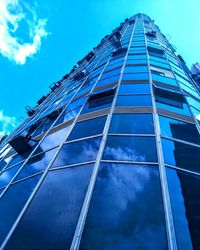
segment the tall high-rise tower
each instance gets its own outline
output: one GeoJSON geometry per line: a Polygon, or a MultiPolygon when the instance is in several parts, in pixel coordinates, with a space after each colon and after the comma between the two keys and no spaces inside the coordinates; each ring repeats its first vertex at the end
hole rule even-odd
{"type": "Polygon", "coordinates": [[[39,100],[35,109],[28,108],[28,118],[10,135],[2,141],[0,152],[1,163],[0,174],[0,244],[2,249],[37,250],[41,249],[122,250],[137,249],[152,250],[178,249],[183,250],[200,249],[200,138],[199,133],[200,95],[181,56],[177,55],[175,49],[147,15],[137,14],[123,23],[109,35],[105,36],[99,45],[90,52],[74,66],[70,73],[65,75],[62,79],[50,86],[51,92],[39,100]]]}

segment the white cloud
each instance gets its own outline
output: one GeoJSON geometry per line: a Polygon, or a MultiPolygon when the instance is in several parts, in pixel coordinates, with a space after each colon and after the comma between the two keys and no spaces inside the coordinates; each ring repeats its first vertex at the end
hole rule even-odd
{"type": "Polygon", "coordinates": [[[45,28],[47,20],[45,19],[39,19],[34,9],[27,4],[22,1],[18,0],[0,0],[0,54],[6,57],[10,60],[14,61],[19,64],[24,64],[26,61],[26,59],[34,54],[40,49],[41,45],[41,41],[42,37],[46,37],[48,34],[45,28]],[[28,30],[28,35],[30,42],[24,42],[21,37],[17,37],[16,33],[18,30],[24,23],[28,26],[29,32],[28,30]]]}
{"type": "Polygon", "coordinates": [[[0,137],[1,137],[6,134],[9,134],[17,125],[17,121],[16,117],[10,116],[8,116],[4,115],[4,114],[3,110],[0,110],[0,137]]]}

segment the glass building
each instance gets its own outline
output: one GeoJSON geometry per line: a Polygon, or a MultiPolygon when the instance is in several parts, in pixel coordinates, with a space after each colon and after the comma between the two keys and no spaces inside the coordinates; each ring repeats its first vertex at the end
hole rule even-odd
{"type": "Polygon", "coordinates": [[[74,66],[72,70],[57,82],[52,84],[50,93],[42,97],[35,108],[27,107],[28,117],[14,132],[2,140],[0,151],[0,241],[1,249],[38,250],[60,249],[103,250],[127,250],[131,249],[142,250],[157,250],[174,249],[185,250],[200,249],[200,138],[199,134],[200,108],[200,96],[195,84],[182,58],[150,18],[143,14],[137,14],[121,23],[112,33],[104,37],[98,45],[74,66]]]}
{"type": "Polygon", "coordinates": [[[200,90],[200,64],[198,63],[196,63],[192,65],[191,69],[192,75],[192,77],[195,81],[199,90],[200,90]]]}

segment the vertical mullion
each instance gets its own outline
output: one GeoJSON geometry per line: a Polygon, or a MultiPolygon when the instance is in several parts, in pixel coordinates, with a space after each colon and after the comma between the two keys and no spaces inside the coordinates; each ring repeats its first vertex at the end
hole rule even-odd
{"type": "MultiPolygon", "coordinates": [[[[176,250],[177,248],[176,238],[175,234],[173,218],[170,200],[168,187],[166,173],[164,162],[162,147],[161,143],[160,128],[157,110],[155,101],[154,97],[153,86],[153,82],[150,69],[149,56],[147,50],[147,42],[146,38],[145,33],[144,34],[146,49],[147,61],[149,73],[150,90],[151,94],[153,111],[153,117],[155,130],[158,159],[159,165],[159,170],[161,183],[161,187],[163,200],[164,209],[165,213],[166,227],[168,242],[168,246],[170,250],[176,250]]],[[[144,31],[145,32],[144,24],[143,20],[143,25],[144,31]]]]}

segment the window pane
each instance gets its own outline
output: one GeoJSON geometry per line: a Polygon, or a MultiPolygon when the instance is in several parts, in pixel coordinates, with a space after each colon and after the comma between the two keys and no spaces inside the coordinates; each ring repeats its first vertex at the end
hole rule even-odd
{"type": "Polygon", "coordinates": [[[1,199],[0,202],[0,243],[1,245],[3,241],[22,209],[28,199],[34,188],[40,178],[40,176],[36,176],[36,177],[28,179],[25,181],[20,182],[17,184],[12,185],[1,199]]]}
{"type": "Polygon", "coordinates": [[[199,165],[200,159],[200,148],[183,143],[172,141],[166,139],[162,139],[162,143],[165,163],[171,165],[176,166],[180,168],[186,169],[191,171],[195,171],[200,173],[200,169],[199,165]]]}
{"type": "Polygon", "coordinates": [[[70,127],[66,127],[54,133],[47,136],[46,137],[40,145],[41,149],[43,150],[47,150],[56,146],[60,145],[61,141],[62,143],[63,138],[67,132],[69,128],[70,127]]]}
{"type": "Polygon", "coordinates": [[[6,185],[10,182],[17,172],[22,165],[22,163],[20,163],[20,164],[5,171],[1,173],[0,178],[0,187],[2,187],[6,185]]]}
{"type": "Polygon", "coordinates": [[[93,139],[89,139],[71,143],[65,144],[62,148],[57,157],[53,165],[55,167],[68,165],[83,162],[92,161],[96,159],[96,157],[100,143],[101,139],[100,137],[93,139]]]}
{"type": "Polygon", "coordinates": [[[111,106],[113,99],[114,95],[110,96],[96,100],[92,101],[86,103],[81,113],[86,113],[95,111],[107,108],[111,106]]]}
{"type": "Polygon", "coordinates": [[[118,249],[116,250],[135,249],[139,250],[142,249],[167,249],[167,244],[164,215],[159,176],[158,169],[154,167],[124,164],[102,164],[100,168],[86,221],[81,242],[80,249],[99,250],[118,249]]]}
{"type": "Polygon", "coordinates": [[[114,114],[112,118],[112,120],[110,128],[109,133],[113,133],[130,134],[153,134],[154,132],[153,123],[153,119],[151,114],[114,114]]]}
{"type": "Polygon", "coordinates": [[[132,96],[118,96],[117,99],[116,106],[151,106],[151,99],[150,95],[134,95],[132,96]]]}
{"type": "Polygon", "coordinates": [[[126,161],[145,162],[157,162],[157,157],[155,139],[154,137],[124,136],[109,136],[107,140],[106,145],[103,156],[104,161],[105,160],[122,160],[126,161]]]}
{"type": "Polygon", "coordinates": [[[160,125],[161,129],[161,132],[163,136],[170,137],[195,143],[199,144],[200,142],[200,137],[197,129],[195,125],[178,120],[173,119],[161,116],[159,116],[160,125]]]}
{"type": "Polygon", "coordinates": [[[57,149],[58,148],[51,150],[47,152],[42,153],[36,156],[35,156],[28,160],[28,163],[24,166],[22,170],[18,175],[16,179],[16,180],[20,180],[21,179],[35,174],[41,171],[44,171],[48,166],[48,165],[53,157],[57,149]]]}
{"type": "Polygon", "coordinates": [[[93,167],[90,165],[65,169],[50,172],[45,179],[40,189],[17,228],[6,249],[34,250],[39,249],[47,250],[62,249],[70,249],[70,246],[78,219],[84,199],[87,188],[93,167]]]}
{"type": "Polygon", "coordinates": [[[185,173],[181,171],[177,171],[172,169],[166,168],[167,172],[167,176],[171,203],[174,221],[178,247],[178,249],[189,250],[196,249],[200,249],[200,229],[199,224],[200,226],[200,201],[199,197],[200,183],[200,177],[195,175],[185,173]]]}
{"type": "Polygon", "coordinates": [[[120,87],[119,94],[150,94],[150,88],[149,84],[121,84],[120,87]]]}
{"type": "Polygon", "coordinates": [[[148,80],[149,78],[148,73],[137,73],[139,74],[135,73],[137,74],[123,74],[123,78],[121,79],[126,80],[148,80]]]}
{"type": "Polygon", "coordinates": [[[76,123],[76,124],[69,137],[68,140],[71,140],[79,138],[86,137],[94,135],[103,133],[104,126],[106,121],[106,116],[101,116],[103,117],[97,117],[97,118],[84,121],[76,123]]]}

